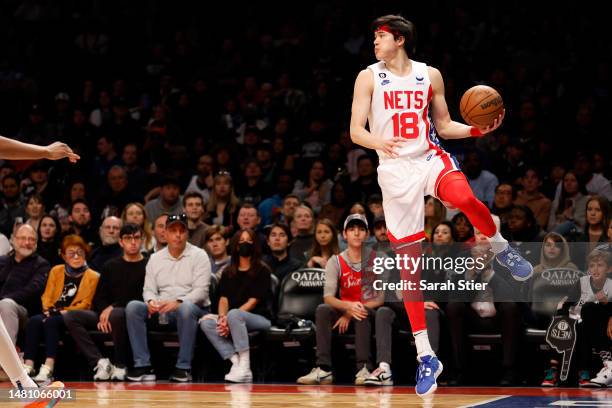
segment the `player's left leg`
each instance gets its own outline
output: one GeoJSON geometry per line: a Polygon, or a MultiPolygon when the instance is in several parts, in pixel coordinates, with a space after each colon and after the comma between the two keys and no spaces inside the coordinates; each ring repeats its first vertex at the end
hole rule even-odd
{"type": "Polygon", "coordinates": [[[36,384],[27,374],[15,349],[15,347],[1,317],[0,318],[0,364],[10,379],[15,388],[37,388],[36,384]]]}
{"type": "MultiPolygon", "coordinates": [[[[425,237],[424,228],[424,209],[423,190],[425,180],[421,177],[414,177],[421,172],[416,170],[416,166],[429,166],[416,160],[408,162],[400,161],[385,162],[378,167],[379,181],[383,195],[383,206],[387,223],[388,235],[395,253],[403,259],[411,259],[420,260],[423,254],[421,242],[425,237]]],[[[400,267],[400,275],[403,282],[412,282],[417,290],[406,290],[402,292],[404,306],[408,316],[415,341],[419,366],[417,373],[416,393],[421,396],[433,393],[437,387],[436,379],[442,371],[443,367],[431,347],[427,329],[423,297],[418,285],[421,273],[421,263],[407,262],[415,267],[400,267]]]]}
{"type": "Polygon", "coordinates": [[[463,212],[474,226],[489,238],[492,251],[496,254],[496,258],[501,265],[505,266],[516,280],[522,281],[530,278],[533,272],[533,266],[527,261],[513,248],[508,243],[506,239],[501,236],[494,223],[489,210],[482,202],[475,197],[465,176],[460,171],[451,171],[442,176],[438,183],[437,191],[437,195],[443,202],[447,203],[463,212]]]}
{"type": "MultiPolygon", "coordinates": [[[[26,372],[16,351],[9,334],[0,316],[0,365],[8,375],[14,387],[18,389],[31,388],[38,388],[38,386],[29,376],[26,372]]],[[[45,398],[31,403],[25,406],[25,408],[52,408],[59,402],[60,398],[45,398]]],[[[60,389],[64,387],[63,383],[59,382],[55,382],[49,386],[49,388],[60,389]]]]}

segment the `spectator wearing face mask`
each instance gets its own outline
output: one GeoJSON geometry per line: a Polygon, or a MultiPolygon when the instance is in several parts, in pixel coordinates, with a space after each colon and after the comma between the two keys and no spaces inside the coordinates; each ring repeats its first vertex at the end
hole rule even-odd
{"type": "Polygon", "coordinates": [[[252,229],[241,229],[235,235],[231,244],[231,262],[222,275],[218,290],[220,296],[217,314],[209,314],[200,319],[200,327],[223,359],[232,361],[232,367],[225,377],[226,381],[237,383],[252,383],[252,372],[250,368],[249,338],[248,331],[268,330],[270,326],[270,312],[268,308],[268,299],[270,288],[270,271],[266,264],[261,261],[261,250],[257,237],[252,229]]]}

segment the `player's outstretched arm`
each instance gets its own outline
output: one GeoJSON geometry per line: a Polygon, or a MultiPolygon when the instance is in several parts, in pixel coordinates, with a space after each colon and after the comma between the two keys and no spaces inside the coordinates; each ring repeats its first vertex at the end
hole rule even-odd
{"type": "Polygon", "coordinates": [[[55,142],[47,146],[41,146],[25,143],[12,139],[0,136],[0,159],[25,160],[31,160],[44,159],[57,160],[67,158],[74,163],[81,158],[74,153],[70,147],[64,143],[59,142],[55,142]]]}
{"type": "Polygon", "coordinates": [[[452,120],[450,116],[445,98],[445,92],[443,79],[441,73],[436,68],[428,67],[428,71],[431,82],[432,90],[433,94],[431,103],[432,115],[436,130],[441,137],[445,139],[458,139],[484,135],[491,132],[496,129],[501,125],[504,115],[502,114],[499,119],[496,119],[494,124],[485,128],[476,129],[471,126],[452,120]]]}
{"type": "Polygon", "coordinates": [[[395,138],[384,140],[379,135],[374,135],[367,130],[366,126],[374,89],[373,76],[371,70],[365,69],[360,72],[355,82],[350,127],[350,134],[353,142],[364,147],[382,151],[390,157],[397,157],[396,149],[406,142],[406,139],[400,138],[395,138]]]}

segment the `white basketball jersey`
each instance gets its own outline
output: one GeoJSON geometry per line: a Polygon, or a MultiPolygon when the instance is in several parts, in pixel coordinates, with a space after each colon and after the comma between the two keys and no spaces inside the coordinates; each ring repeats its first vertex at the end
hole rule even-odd
{"type": "MultiPolygon", "coordinates": [[[[370,133],[384,139],[390,139],[394,137],[401,137],[407,139],[398,153],[400,157],[418,157],[432,149],[437,151],[441,150],[435,129],[431,117],[429,106],[432,96],[432,88],[426,64],[412,60],[412,69],[410,75],[403,77],[396,76],[388,70],[384,62],[380,61],[367,67],[373,72],[374,82],[374,87],[368,121],[370,133]]],[[[388,157],[381,151],[376,151],[382,161],[388,157]]]]}

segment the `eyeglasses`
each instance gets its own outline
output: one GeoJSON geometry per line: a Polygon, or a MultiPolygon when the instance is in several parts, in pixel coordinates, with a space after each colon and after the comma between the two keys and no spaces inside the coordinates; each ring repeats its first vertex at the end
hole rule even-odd
{"type": "Polygon", "coordinates": [[[36,242],[37,240],[38,239],[34,237],[16,236],[18,237],[15,237],[16,240],[21,242],[25,241],[30,242],[36,242]]]}
{"type": "Polygon", "coordinates": [[[220,170],[222,171],[218,171],[217,174],[219,176],[227,176],[231,178],[231,173],[225,170],[220,170]]]}
{"type": "Polygon", "coordinates": [[[135,241],[133,242],[140,241],[142,238],[142,236],[138,235],[124,235],[124,236],[120,238],[125,241],[135,241]]]}
{"type": "Polygon", "coordinates": [[[85,256],[85,252],[82,250],[79,250],[75,251],[68,251],[65,253],[67,258],[83,257],[85,256]]]}

